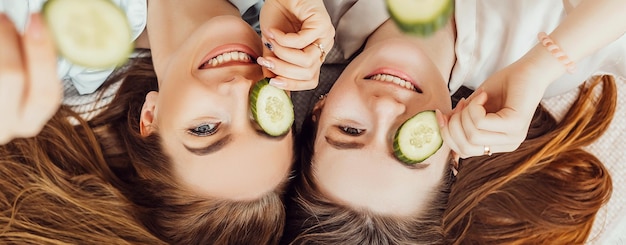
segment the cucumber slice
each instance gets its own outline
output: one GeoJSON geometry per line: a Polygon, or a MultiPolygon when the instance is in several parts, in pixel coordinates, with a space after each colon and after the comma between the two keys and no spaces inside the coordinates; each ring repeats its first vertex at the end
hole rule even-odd
{"type": "Polygon", "coordinates": [[[393,151],[396,158],[406,164],[410,165],[422,162],[435,153],[441,148],[443,141],[439,129],[435,111],[430,110],[421,112],[409,119],[401,125],[394,136],[393,151]]]}
{"type": "Polygon", "coordinates": [[[400,29],[406,33],[422,36],[429,36],[433,34],[438,30],[446,25],[454,11],[454,0],[386,0],[387,8],[391,18],[397,25],[400,29]]]}
{"type": "Polygon", "coordinates": [[[78,65],[91,68],[109,68],[123,64],[128,58],[133,49],[132,31],[125,14],[120,8],[109,0],[49,0],[44,5],[42,11],[45,20],[54,38],[59,53],[71,62],[78,65]]]}
{"type": "Polygon", "coordinates": [[[249,96],[250,106],[253,118],[264,132],[271,136],[281,136],[289,132],[294,121],[294,112],[293,105],[287,93],[283,90],[269,85],[269,78],[264,78],[256,83],[251,90],[249,96]]]}

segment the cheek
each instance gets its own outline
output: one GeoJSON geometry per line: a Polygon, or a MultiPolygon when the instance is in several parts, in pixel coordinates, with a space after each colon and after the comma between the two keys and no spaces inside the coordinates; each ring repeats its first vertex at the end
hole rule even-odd
{"type": "Polygon", "coordinates": [[[449,166],[450,161],[451,149],[444,143],[440,149],[432,156],[428,160],[431,165],[432,168],[428,168],[428,172],[429,170],[431,176],[437,176],[439,180],[440,178],[445,171],[445,169],[450,169],[450,164],[449,166]]]}

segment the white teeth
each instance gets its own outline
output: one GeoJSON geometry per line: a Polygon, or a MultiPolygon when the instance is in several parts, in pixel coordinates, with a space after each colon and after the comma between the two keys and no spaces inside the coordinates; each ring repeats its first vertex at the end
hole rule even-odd
{"type": "Polygon", "coordinates": [[[375,75],[370,77],[369,79],[374,80],[386,82],[390,82],[410,90],[416,91],[416,89],[413,84],[407,81],[395,76],[387,74],[377,74],[375,75]]]}
{"type": "Polygon", "coordinates": [[[212,66],[210,67],[215,67],[227,62],[233,61],[250,62],[251,58],[247,53],[236,51],[232,51],[234,52],[229,52],[221,54],[213,58],[206,62],[206,64],[212,66]]]}

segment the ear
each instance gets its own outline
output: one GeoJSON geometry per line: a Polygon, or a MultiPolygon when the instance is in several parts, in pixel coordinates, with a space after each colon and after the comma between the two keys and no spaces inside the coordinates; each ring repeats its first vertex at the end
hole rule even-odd
{"type": "Polygon", "coordinates": [[[140,134],[144,137],[146,137],[153,133],[155,128],[154,121],[155,117],[156,103],[158,96],[158,92],[152,91],[147,94],[141,111],[140,120],[140,134]]]}
{"type": "Polygon", "coordinates": [[[319,118],[322,110],[325,104],[326,99],[326,95],[322,95],[319,99],[315,104],[312,110],[311,116],[313,121],[317,123],[317,121],[319,118]]]}

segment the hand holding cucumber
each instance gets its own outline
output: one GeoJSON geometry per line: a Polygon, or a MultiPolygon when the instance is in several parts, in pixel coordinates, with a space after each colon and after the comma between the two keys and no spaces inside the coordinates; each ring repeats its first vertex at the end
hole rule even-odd
{"type": "Polygon", "coordinates": [[[264,71],[265,77],[274,77],[271,81],[271,85],[287,90],[295,91],[312,89],[316,87],[319,81],[319,73],[326,55],[334,45],[334,29],[322,0],[267,0],[261,10],[260,21],[265,46],[263,56],[258,59],[258,63],[265,67],[264,71]]]}
{"type": "Polygon", "coordinates": [[[0,145],[7,143],[14,138],[23,137],[32,137],[38,134],[46,123],[54,114],[61,104],[62,92],[62,86],[56,72],[57,58],[53,39],[43,23],[42,18],[38,13],[31,16],[30,23],[23,36],[18,33],[13,24],[5,15],[0,13],[0,55],[0,94],[0,145]]]}
{"type": "Polygon", "coordinates": [[[440,122],[442,135],[446,144],[462,158],[484,155],[488,146],[491,153],[504,152],[510,152],[516,150],[525,139],[536,108],[540,101],[547,86],[541,73],[532,72],[523,61],[519,61],[492,75],[466,100],[461,101],[449,116],[440,116],[440,122]]]}

